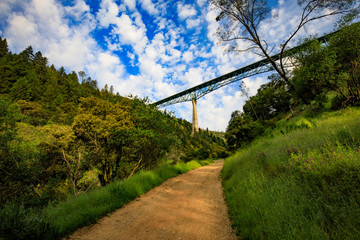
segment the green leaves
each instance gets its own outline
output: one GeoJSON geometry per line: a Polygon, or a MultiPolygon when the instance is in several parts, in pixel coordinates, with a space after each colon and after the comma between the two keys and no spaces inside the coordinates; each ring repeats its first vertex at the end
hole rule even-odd
{"type": "Polygon", "coordinates": [[[360,65],[360,25],[357,23],[342,29],[331,38],[327,46],[323,46],[317,41],[311,42],[306,49],[299,53],[296,59],[301,65],[294,70],[294,76],[292,80],[295,86],[296,94],[305,96],[310,100],[315,100],[321,104],[326,100],[326,95],[330,92],[335,92],[344,99],[344,103],[348,104],[352,104],[360,100],[360,76],[358,68],[360,65]]]}
{"type": "Polygon", "coordinates": [[[163,112],[147,104],[149,99],[129,98],[114,94],[114,86],[106,86],[101,91],[97,85],[97,81],[86,75],[84,71],[79,72],[79,79],[75,72],[67,74],[62,66],[57,70],[53,65],[48,67],[48,59],[38,52],[29,47],[19,54],[13,54],[8,51],[6,40],[0,39],[0,162],[0,172],[5,175],[1,180],[0,193],[0,204],[18,197],[37,204],[66,197],[70,193],[76,194],[99,185],[100,178],[106,184],[118,179],[123,179],[142,169],[153,169],[165,162],[170,163],[179,161],[186,153],[194,150],[195,154],[187,154],[186,161],[198,158],[225,155],[224,142],[207,131],[200,133],[195,137],[191,138],[191,123],[177,119],[171,113],[163,112]]]}

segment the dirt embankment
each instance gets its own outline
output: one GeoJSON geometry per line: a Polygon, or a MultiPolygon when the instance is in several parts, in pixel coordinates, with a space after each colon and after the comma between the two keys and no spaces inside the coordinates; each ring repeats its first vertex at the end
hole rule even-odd
{"type": "Polygon", "coordinates": [[[188,240],[228,240],[237,239],[231,228],[227,213],[227,209],[223,197],[220,177],[223,161],[217,161],[213,164],[202,167],[166,181],[161,186],[157,187],[101,220],[97,224],[80,229],[67,239],[107,240],[118,240],[122,239],[127,240],[135,239],[148,240],[171,240],[179,239],[188,240]]]}

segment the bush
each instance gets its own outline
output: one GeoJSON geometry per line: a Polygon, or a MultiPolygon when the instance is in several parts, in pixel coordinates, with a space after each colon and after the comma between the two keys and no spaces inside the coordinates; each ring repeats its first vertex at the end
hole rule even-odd
{"type": "Polygon", "coordinates": [[[212,162],[213,161],[205,160],[200,162],[194,161],[172,165],[164,165],[153,171],[140,171],[128,179],[115,182],[104,187],[85,193],[75,196],[70,196],[67,200],[54,205],[50,205],[42,210],[40,209],[26,208],[15,203],[9,204],[0,209],[0,239],[8,240],[17,239],[56,239],[67,235],[79,228],[94,223],[100,218],[117,209],[160,184],[166,180],[179,174],[184,173],[212,162]]]}
{"type": "Polygon", "coordinates": [[[4,206],[0,211],[0,239],[14,240],[23,239],[32,239],[36,240],[41,239],[53,239],[57,237],[51,226],[50,220],[42,210],[30,208],[26,208],[22,205],[18,205],[13,203],[11,203],[4,206]]]}

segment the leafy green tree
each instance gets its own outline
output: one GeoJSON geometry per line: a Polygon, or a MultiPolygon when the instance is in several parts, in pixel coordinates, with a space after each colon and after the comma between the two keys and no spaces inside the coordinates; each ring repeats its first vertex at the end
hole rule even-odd
{"type": "Polygon", "coordinates": [[[67,176],[71,183],[73,194],[77,195],[80,190],[79,183],[80,179],[83,177],[84,171],[85,160],[84,155],[84,148],[81,143],[77,140],[73,131],[70,126],[53,125],[47,125],[41,128],[42,132],[48,136],[45,141],[41,141],[41,149],[46,152],[48,156],[53,156],[53,160],[62,163],[54,163],[63,166],[64,171],[66,169],[67,176]]]}
{"type": "Polygon", "coordinates": [[[40,81],[36,74],[35,70],[29,70],[27,73],[26,77],[29,83],[30,93],[31,98],[30,99],[34,101],[39,101],[41,98],[42,94],[42,90],[40,81]]]}
{"type": "Polygon", "coordinates": [[[35,54],[32,61],[33,69],[36,71],[38,79],[40,80],[40,82],[44,83],[48,80],[49,76],[48,75],[48,71],[47,66],[48,60],[47,58],[42,56],[42,53],[38,51],[35,54]]]}
{"type": "Polygon", "coordinates": [[[338,96],[344,104],[352,104],[357,103],[360,99],[360,77],[358,68],[360,61],[360,25],[357,23],[342,29],[330,39],[329,44],[324,46],[316,41],[310,41],[306,49],[298,53],[296,58],[299,65],[294,71],[294,75],[292,80],[296,86],[295,93],[298,95],[303,95],[311,100],[315,100],[319,104],[326,102],[328,93],[331,92],[336,92],[338,96]]]}
{"type": "Polygon", "coordinates": [[[251,97],[243,106],[243,110],[245,114],[251,117],[255,120],[268,120],[272,118],[281,113],[287,113],[290,109],[290,102],[292,97],[288,90],[288,86],[279,76],[275,74],[269,77],[271,81],[268,83],[261,86],[258,90],[256,95],[251,97]]]}
{"type": "Polygon", "coordinates": [[[126,129],[120,129],[115,132],[111,143],[112,144],[112,148],[117,149],[118,161],[122,169],[118,171],[118,175],[122,178],[127,177],[133,174],[138,170],[146,168],[149,169],[157,166],[158,163],[174,145],[176,141],[175,133],[172,127],[176,124],[172,117],[162,113],[155,108],[146,104],[146,100],[136,98],[129,102],[125,101],[118,103],[127,106],[134,126],[126,129]]]}
{"type": "Polygon", "coordinates": [[[58,102],[56,102],[60,104],[63,103],[56,98],[59,96],[59,90],[57,82],[56,76],[52,76],[50,80],[44,85],[44,92],[43,92],[41,100],[42,104],[44,107],[52,112],[54,112],[56,108],[56,104],[57,105],[55,101],[57,99],[58,102]]]}
{"type": "Polygon", "coordinates": [[[17,135],[17,131],[16,122],[20,120],[20,109],[18,105],[4,100],[0,100],[0,124],[1,128],[0,135],[0,170],[1,174],[0,183],[0,205],[15,198],[35,198],[40,198],[41,194],[38,190],[38,185],[47,177],[43,175],[44,169],[41,164],[42,154],[36,151],[36,149],[33,144],[22,141],[17,135]]]}
{"type": "Polygon", "coordinates": [[[21,77],[23,78],[20,78],[15,82],[13,86],[10,90],[10,94],[11,94],[13,100],[21,100],[19,99],[26,100],[30,100],[31,96],[31,90],[30,85],[26,77],[21,77]]]}
{"type": "Polygon", "coordinates": [[[5,94],[9,94],[10,90],[15,82],[20,78],[25,77],[28,66],[28,65],[25,61],[25,64],[20,57],[20,55],[14,55],[8,52],[8,53],[3,56],[0,60],[0,93],[5,94]]]}
{"type": "Polygon", "coordinates": [[[236,111],[231,114],[231,118],[225,132],[225,138],[227,142],[229,150],[234,150],[239,148],[250,142],[263,133],[263,127],[259,121],[255,121],[247,115],[238,111],[236,111]]]}
{"type": "Polygon", "coordinates": [[[0,59],[8,53],[8,46],[6,38],[3,39],[3,37],[2,39],[0,35],[0,59]]]}
{"type": "Polygon", "coordinates": [[[329,51],[335,52],[336,56],[336,71],[338,78],[336,82],[336,90],[344,99],[345,103],[352,104],[357,104],[360,100],[360,33],[360,26],[359,22],[354,24],[343,28],[330,40],[329,47],[329,51]]]}
{"type": "Polygon", "coordinates": [[[59,117],[58,122],[67,125],[72,125],[74,118],[77,114],[77,108],[73,102],[68,102],[61,104],[57,109],[59,112],[59,117]]]}
{"type": "Polygon", "coordinates": [[[111,182],[115,176],[113,174],[114,168],[116,168],[116,151],[110,147],[110,142],[114,132],[117,130],[126,129],[132,126],[133,124],[130,119],[129,113],[123,109],[121,105],[117,104],[112,104],[106,101],[98,99],[94,97],[82,98],[80,105],[80,114],[76,116],[72,127],[76,136],[86,144],[87,150],[91,156],[92,165],[98,168],[101,172],[99,177],[100,181],[104,183],[111,182]]]}
{"type": "Polygon", "coordinates": [[[225,135],[227,142],[229,150],[234,150],[239,148],[250,142],[262,134],[263,130],[263,126],[257,121],[252,120],[252,118],[245,114],[238,111],[232,112],[231,118],[227,127],[225,135]]]}

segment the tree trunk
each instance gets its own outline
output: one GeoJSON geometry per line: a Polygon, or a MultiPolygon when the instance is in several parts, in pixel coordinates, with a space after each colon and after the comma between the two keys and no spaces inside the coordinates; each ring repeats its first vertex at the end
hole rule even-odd
{"type": "Polygon", "coordinates": [[[104,178],[104,175],[100,174],[98,174],[98,178],[102,187],[106,186],[106,182],[104,178]]]}
{"type": "Polygon", "coordinates": [[[140,159],[137,164],[134,168],[131,173],[128,177],[129,178],[134,174],[139,167],[141,163],[143,156],[141,156],[140,159]]]}

